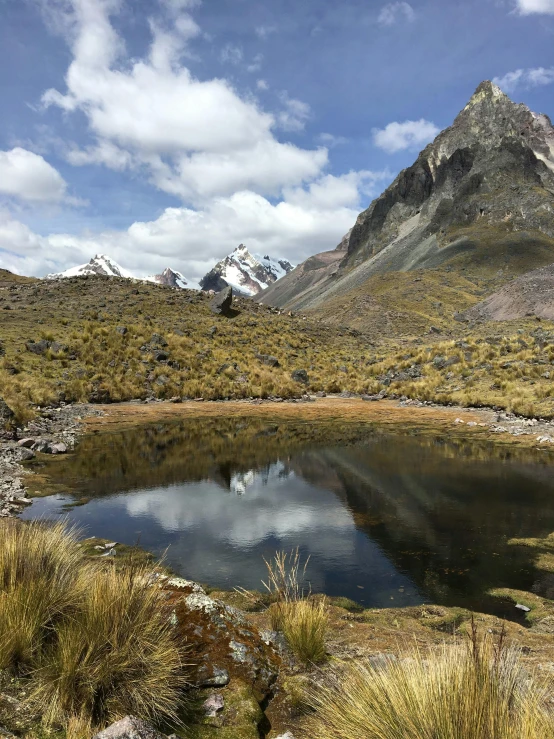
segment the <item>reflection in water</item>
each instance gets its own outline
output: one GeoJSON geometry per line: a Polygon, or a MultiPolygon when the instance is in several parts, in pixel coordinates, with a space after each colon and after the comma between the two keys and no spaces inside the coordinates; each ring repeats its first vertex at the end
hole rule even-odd
{"type": "MultiPolygon", "coordinates": [[[[93,534],[143,546],[160,554],[168,547],[167,562],[182,574],[217,587],[258,587],[265,573],[262,557],[271,556],[276,549],[299,546],[304,556],[311,555],[309,574],[314,589],[334,595],[345,595],[370,606],[408,605],[428,601],[491,609],[485,591],[496,586],[543,592],[550,587],[549,576],[535,571],[532,561],[533,550],[507,545],[510,537],[540,536],[554,530],[554,483],[548,467],[535,455],[524,455],[515,460],[495,459],[486,448],[377,433],[376,429],[351,425],[288,424],[272,425],[240,419],[202,419],[86,438],[75,455],[62,462],[51,463],[47,470],[56,482],[91,500],[84,505],[71,508],[68,515],[93,534]]],[[[59,513],[66,501],[59,496],[37,500],[26,516],[59,513]]]]}

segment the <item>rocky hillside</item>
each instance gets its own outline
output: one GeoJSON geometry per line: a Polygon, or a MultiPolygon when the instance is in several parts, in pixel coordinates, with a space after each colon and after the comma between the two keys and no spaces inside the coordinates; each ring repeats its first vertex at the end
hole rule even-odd
{"type": "Polygon", "coordinates": [[[168,267],[159,274],[153,275],[144,279],[147,281],[171,287],[188,288],[194,289],[195,286],[188,283],[182,273],[175,271],[168,267]]]}
{"type": "MultiPolygon", "coordinates": [[[[375,279],[391,273],[400,275],[417,271],[419,279],[425,282],[429,269],[471,280],[476,291],[492,290],[520,274],[554,261],[554,130],[547,116],[533,114],[526,106],[513,103],[500,89],[490,82],[483,82],[453,123],[422,151],[412,166],[401,172],[391,186],[359,216],[344,245],[338,249],[341,259],[320,255],[307,261],[259,297],[268,304],[341,314],[341,321],[354,319],[363,311],[362,297],[372,299],[375,294],[375,279]]],[[[440,302],[440,285],[432,294],[436,302],[440,302]]],[[[419,313],[417,304],[410,307],[410,313],[419,313]]],[[[381,312],[390,310],[385,299],[381,312]]]]}
{"type": "Polygon", "coordinates": [[[236,291],[244,295],[256,295],[293,270],[293,266],[288,261],[250,253],[242,243],[232,253],[216,264],[214,268],[204,276],[200,283],[201,289],[219,291],[230,285],[236,291]]]}
{"type": "Polygon", "coordinates": [[[505,321],[533,316],[543,319],[554,320],[554,264],[527,273],[512,281],[472,308],[464,312],[462,318],[467,321],[505,321]]]}

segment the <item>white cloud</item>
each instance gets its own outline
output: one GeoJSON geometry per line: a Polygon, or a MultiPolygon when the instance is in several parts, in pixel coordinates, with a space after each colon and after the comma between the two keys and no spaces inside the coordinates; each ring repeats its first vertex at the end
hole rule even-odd
{"type": "Polygon", "coordinates": [[[343,145],[348,143],[349,139],[343,136],[338,136],[333,134],[327,133],[322,133],[318,135],[317,139],[319,143],[329,148],[333,148],[337,146],[343,145]]]}
{"type": "Polygon", "coordinates": [[[266,91],[269,89],[269,85],[265,79],[258,79],[256,83],[257,90],[258,89],[262,91],[266,91]]]}
{"type": "Polygon", "coordinates": [[[554,83],[554,67],[549,68],[539,67],[540,68],[520,69],[509,72],[501,77],[495,77],[493,81],[496,84],[506,93],[514,92],[518,88],[527,88],[547,85],[554,83]]]}
{"type": "Polygon", "coordinates": [[[258,71],[261,69],[263,60],[263,54],[259,53],[254,56],[253,61],[246,66],[246,70],[250,73],[253,73],[258,71]]]}
{"type": "Polygon", "coordinates": [[[407,2],[403,1],[393,2],[386,5],[381,9],[378,19],[378,24],[385,26],[390,26],[402,20],[410,22],[414,21],[416,15],[411,5],[407,2]]]}
{"type": "Polygon", "coordinates": [[[228,43],[222,49],[220,54],[220,58],[222,62],[226,64],[230,64],[236,66],[242,63],[243,59],[243,49],[239,46],[228,43]]]}
{"type": "Polygon", "coordinates": [[[66,190],[66,183],[57,170],[53,167],[41,156],[25,149],[17,147],[7,151],[0,151],[0,194],[20,198],[18,199],[34,202],[55,202],[60,201],[64,198],[66,190]]]}
{"type": "Polygon", "coordinates": [[[521,15],[540,14],[547,14],[554,15],[554,0],[516,0],[516,9],[521,15]]]}
{"type": "Polygon", "coordinates": [[[380,148],[389,153],[394,153],[402,150],[411,149],[419,149],[434,139],[440,130],[434,123],[421,119],[417,121],[391,122],[383,129],[373,129],[373,140],[375,145],[380,148]]]}
{"type": "Polygon", "coordinates": [[[351,172],[340,177],[322,175],[306,188],[291,185],[285,189],[283,200],[275,203],[252,191],[236,192],[230,196],[214,198],[198,209],[184,207],[168,208],[155,220],[134,222],[127,230],[77,236],[69,234],[54,234],[44,237],[33,234],[27,227],[0,213],[0,235],[3,229],[9,234],[3,241],[0,236],[0,247],[11,252],[9,260],[4,254],[0,259],[3,266],[19,273],[42,275],[88,261],[97,252],[106,253],[137,275],[158,272],[167,265],[179,270],[190,280],[198,280],[220,259],[242,242],[254,251],[268,253],[298,263],[316,252],[333,248],[352,225],[361,209],[382,187],[383,181],[391,175],[385,172],[351,172]]]}
{"type": "Polygon", "coordinates": [[[289,97],[288,92],[282,92],[279,97],[284,107],[284,109],[278,114],[277,119],[280,127],[286,131],[300,131],[304,129],[305,125],[311,114],[310,106],[305,102],[289,97]]]}
{"type": "Polygon", "coordinates": [[[261,25],[255,28],[255,32],[258,37],[263,40],[266,40],[269,36],[277,31],[277,29],[274,25],[269,26],[261,25]]]}
{"type": "MultiPolygon", "coordinates": [[[[328,162],[325,149],[306,150],[278,141],[272,132],[276,128],[299,130],[308,114],[308,107],[299,101],[285,101],[285,111],[274,115],[261,110],[253,99],[243,99],[224,79],[198,80],[179,61],[197,27],[188,14],[180,13],[169,31],[151,23],[153,39],[147,58],[137,60],[126,57],[123,43],[111,25],[110,16],[117,6],[104,0],[72,0],[71,33],[67,36],[74,56],[66,75],[67,91],[48,90],[42,98],[45,105],[59,107],[68,113],[79,111],[85,115],[97,141],[81,150],[69,145],[67,157],[72,164],[97,163],[120,170],[126,168],[147,174],[158,188],[192,202],[246,188],[252,188],[264,194],[276,195],[280,187],[313,179],[328,162]],[[222,177],[215,175],[218,167],[222,177]]],[[[238,60],[237,48],[224,50],[227,60],[238,60]]]]}

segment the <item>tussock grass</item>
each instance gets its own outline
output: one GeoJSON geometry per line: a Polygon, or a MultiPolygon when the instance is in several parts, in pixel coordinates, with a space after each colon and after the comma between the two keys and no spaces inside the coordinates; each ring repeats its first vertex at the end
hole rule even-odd
{"type": "Polygon", "coordinates": [[[156,719],[165,718],[178,722],[177,709],[185,683],[182,660],[169,618],[162,607],[159,591],[149,586],[144,568],[132,566],[121,572],[112,567],[104,572],[88,567],[81,572],[77,586],[80,596],[76,611],[57,625],[55,642],[47,652],[36,677],[39,684],[33,697],[43,705],[46,724],[61,722],[65,716],[87,716],[98,725],[116,720],[127,714],[156,719]]]}
{"type": "Polygon", "coordinates": [[[278,551],[271,560],[264,559],[268,573],[267,581],[262,581],[273,602],[270,606],[269,613],[271,624],[274,630],[282,631],[289,646],[297,658],[304,663],[318,663],[323,661],[326,655],[325,640],[329,623],[328,605],[325,598],[311,598],[311,589],[305,578],[309,556],[303,564],[297,547],[290,552],[278,551]]]}
{"type": "Polygon", "coordinates": [[[38,520],[25,525],[13,520],[0,521],[0,668],[23,669],[32,665],[42,657],[41,652],[63,615],[73,610],[76,601],[75,588],[78,570],[83,560],[77,543],[78,531],[61,523],[48,526],[38,520]]]}
{"type": "Polygon", "coordinates": [[[272,608],[277,610],[277,621],[281,624],[281,628],[289,646],[297,658],[304,663],[322,663],[326,658],[325,642],[329,624],[329,613],[326,599],[311,599],[279,604],[275,604],[272,608]]]}
{"type": "Polygon", "coordinates": [[[369,663],[356,663],[324,680],[322,685],[312,685],[308,690],[309,701],[315,712],[309,720],[307,739],[447,739],[544,739],[554,735],[554,718],[542,708],[546,692],[522,669],[520,653],[517,649],[505,647],[501,642],[496,646],[488,636],[481,640],[476,638],[462,647],[444,647],[439,656],[426,658],[418,653],[412,658],[390,663],[380,670],[369,663]]]}
{"type": "Polygon", "coordinates": [[[149,585],[146,566],[131,562],[124,568],[103,561],[101,566],[87,560],[77,540],[78,532],[63,522],[51,525],[40,522],[23,523],[11,520],[0,522],[0,668],[13,671],[29,682],[30,702],[41,715],[46,726],[70,728],[75,737],[85,736],[89,726],[100,727],[129,713],[145,718],[177,722],[177,712],[186,682],[185,651],[158,589],[149,585]]]}

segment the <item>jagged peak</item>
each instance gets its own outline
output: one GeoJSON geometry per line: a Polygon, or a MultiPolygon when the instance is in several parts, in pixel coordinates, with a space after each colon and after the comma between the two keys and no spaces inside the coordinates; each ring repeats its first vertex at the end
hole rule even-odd
{"type": "Polygon", "coordinates": [[[502,91],[500,87],[490,80],[486,80],[481,82],[465,107],[464,111],[486,100],[503,99],[501,100],[511,101],[509,97],[502,91]]]}

